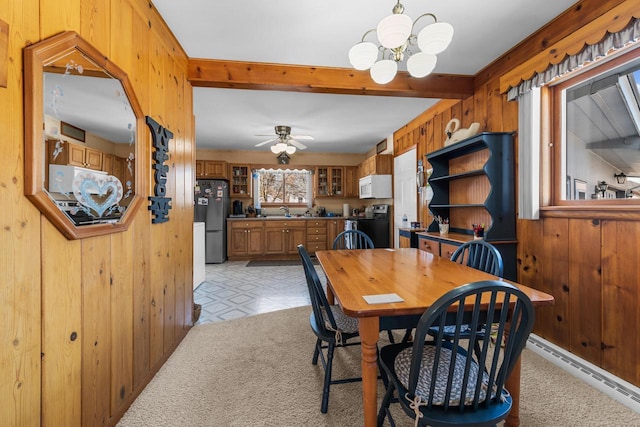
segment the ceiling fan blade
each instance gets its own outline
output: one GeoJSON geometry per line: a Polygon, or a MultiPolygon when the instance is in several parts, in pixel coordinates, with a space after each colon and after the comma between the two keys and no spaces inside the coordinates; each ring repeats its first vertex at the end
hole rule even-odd
{"type": "Polygon", "coordinates": [[[267,144],[274,141],[278,140],[280,138],[272,138],[267,140],[266,140],[259,143],[254,146],[258,147],[267,144]]]}
{"type": "Polygon", "coordinates": [[[309,135],[290,135],[290,137],[295,139],[302,140],[314,140],[314,137],[313,137],[309,135]]]}
{"type": "Polygon", "coordinates": [[[297,141],[293,139],[289,139],[288,142],[289,143],[292,145],[293,145],[299,149],[303,150],[307,148],[307,146],[306,146],[298,141],[297,141]]]}

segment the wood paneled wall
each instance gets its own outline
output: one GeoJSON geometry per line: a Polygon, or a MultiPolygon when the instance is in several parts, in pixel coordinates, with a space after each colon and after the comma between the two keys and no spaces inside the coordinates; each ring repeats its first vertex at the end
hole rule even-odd
{"type": "MultiPolygon", "coordinates": [[[[618,215],[618,219],[612,219],[612,214],[603,215],[596,210],[573,217],[572,212],[548,210],[539,221],[519,220],[517,224],[518,248],[518,281],[554,295],[556,305],[538,310],[535,332],[550,341],[636,385],[640,385],[640,272],[640,251],[636,242],[640,239],[640,222],[618,215]]],[[[595,0],[584,0],[476,75],[475,95],[462,101],[441,101],[394,134],[394,147],[396,156],[416,145],[419,158],[426,162],[425,154],[442,147],[446,138],[444,129],[450,118],[459,118],[464,129],[474,122],[479,122],[481,131],[518,131],[518,102],[508,102],[500,89],[501,78],[508,74],[513,81],[515,74],[530,77],[536,69],[525,69],[520,64],[529,63],[538,68],[545,59],[543,52],[553,52],[554,58],[565,54],[554,49],[555,44],[574,54],[589,39],[592,43],[598,40],[607,28],[618,29],[640,12],[640,0],[615,1],[603,3],[595,0]],[[574,36],[579,29],[584,38],[574,36]]],[[[423,223],[431,223],[426,198],[418,196],[418,216],[423,223]]]]}
{"type": "MultiPolygon", "coordinates": [[[[192,312],[192,188],[195,151],[191,85],[186,79],[187,57],[148,1],[139,0],[0,0],[0,19],[9,24],[8,88],[0,88],[0,118],[4,164],[0,171],[0,325],[0,424],[11,426],[81,426],[113,425],[189,330],[192,312]],[[172,131],[168,193],[172,200],[169,223],[151,225],[151,213],[144,202],[128,231],[79,241],[67,241],[23,195],[24,148],[22,48],[66,30],[74,30],[121,67],[129,76],[144,112],[172,131]]],[[[146,186],[137,190],[145,201],[151,190],[150,133],[145,128],[140,134],[143,153],[137,160],[146,186]]]]}

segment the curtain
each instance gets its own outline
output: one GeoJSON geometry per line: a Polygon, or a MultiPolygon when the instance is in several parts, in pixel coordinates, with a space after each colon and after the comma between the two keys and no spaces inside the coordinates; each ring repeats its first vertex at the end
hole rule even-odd
{"type": "Polygon", "coordinates": [[[518,198],[518,209],[519,219],[539,220],[540,200],[540,142],[541,112],[540,88],[535,87],[519,97],[518,128],[519,145],[518,156],[518,181],[519,185],[518,198]]]}
{"type": "Polygon", "coordinates": [[[599,42],[593,45],[588,45],[580,52],[574,55],[567,56],[564,60],[557,64],[552,64],[543,73],[538,73],[532,78],[509,90],[507,95],[509,101],[514,100],[523,94],[535,87],[540,87],[567,73],[578,69],[598,59],[606,56],[613,50],[617,50],[637,41],[640,39],[640,19],[633,18],[628,26],[616,33],[609,33],[599,42]]]}

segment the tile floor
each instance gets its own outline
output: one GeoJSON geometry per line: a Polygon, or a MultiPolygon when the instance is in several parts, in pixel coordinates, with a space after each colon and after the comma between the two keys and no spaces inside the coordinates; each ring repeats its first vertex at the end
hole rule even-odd
{"type": "MultiPolygon", "coordinates": [[[[201,315],[197,323],[205,323],[221,321],[306,305],[310,305],[309,295],[302,265],[273,267],[246,267],[247,261],[233,261],[220,264],[206,264],[206,279],[194,290],[194,302],[202,305],[201,315]]],[[[316,266],[320,279],[324,280],[324,274],[319,266],[316,266]]]]}

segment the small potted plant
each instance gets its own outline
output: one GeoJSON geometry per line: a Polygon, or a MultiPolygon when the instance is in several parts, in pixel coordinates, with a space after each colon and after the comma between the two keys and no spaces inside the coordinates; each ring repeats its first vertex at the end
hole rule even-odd
{"type": "Polygon", "coordinates": [[[483,224],[472,224],[472,226],[474,234],[474,239],[478,240],[484,238],[485,225],[483,224]]]}

